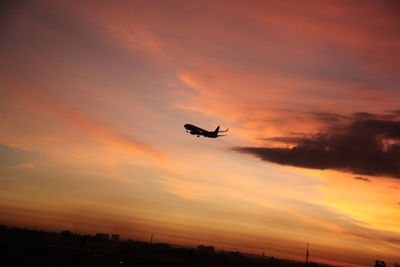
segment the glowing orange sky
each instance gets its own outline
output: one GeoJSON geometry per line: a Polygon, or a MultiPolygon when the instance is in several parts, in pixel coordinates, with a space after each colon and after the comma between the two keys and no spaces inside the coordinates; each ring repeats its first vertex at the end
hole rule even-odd
{"type": "Polygon", "coordinates": [[[123,237],[147,240],[152,233],[157,241],[186,245],[213,244],[219,249],[232,249],[294,259],[303,260],[306,243],[310,242],[312,260],[340,265],[370,266],[377,258],[391,263],[400,261],[400,179],[363,175],[364,179],[354,179],[355,173],[299,168],[267,162],[232,150],[236,146],[264,146],[265,139],[297,132],[313,133],[330,126],[330,121],[315,118],[332,114],[347,116],[359,111],[380,114],[400,108],[400,34],[399,5],[394,1],[233,1],[81,1],[37,1],[7,4],[2,12],[0,34],[0,224],[94,233],[102,231],[120,233],[123,237]],[[199,138],[186,134],[183,127],[187,122],[209,129],[229,127],[228,137],[213,139],[199,138]]]}

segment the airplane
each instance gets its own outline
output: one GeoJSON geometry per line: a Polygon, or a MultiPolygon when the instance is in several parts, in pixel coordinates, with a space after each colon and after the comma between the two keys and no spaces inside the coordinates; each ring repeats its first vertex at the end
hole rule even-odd
{"type": "Polygon", "coordinates": [[[229,129],[222,131],[219,130],[220,126],[219,126],[213,131],[208,131],[198,127],[191,124],[185,124],[184,127],[186,130],[186,132],[188,132],[193,135],[197,135],[197,137],[200,137],[200,135],[211,138],[216,138],[220,136],[227,136],[225,135],[220,135],[217,133],[223,132],[227,132],[229,129]]]}

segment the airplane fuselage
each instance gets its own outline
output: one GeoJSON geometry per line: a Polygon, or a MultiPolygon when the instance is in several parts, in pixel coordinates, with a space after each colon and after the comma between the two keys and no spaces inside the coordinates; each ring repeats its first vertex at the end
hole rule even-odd
{"type": "Polygon", "coordinates": [[[186,130],[186,132],[188,132],[193,135],[197,135],[197,137],[203,136],[205,137],[212,138],[216,138],[219,136],[223,136],[218,134],[220,132],[225,132],[228,130],[224,131],[220,131],[218,126],[215,131],[208,131],[191,124],[185,124],[184,127],[186,130]]]}

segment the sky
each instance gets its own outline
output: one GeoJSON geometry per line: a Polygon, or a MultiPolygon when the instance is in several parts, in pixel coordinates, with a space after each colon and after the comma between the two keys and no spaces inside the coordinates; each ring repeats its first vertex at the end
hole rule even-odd
{"type": "Polygon", "coordinates": [[[390,265],[400,261],[400,117],[400,4],[396,1],[158,1],[58,1],[34,0],[3,2],[0,13],[0,224],[56,231],[67,229],[79,233],[119,233],[122,237],[148,241],[152,234],[154,242],[165,242],[183,246],[212,245],[219,250],[232,250],[304,261],[306,246],[310,242],[310,260],[345,266],[370,266],[379,258],[390,265]],[[228,136],[215,139],[192,136],[183,127],[187,122],[209,130],[229,128],[228,136]]]}

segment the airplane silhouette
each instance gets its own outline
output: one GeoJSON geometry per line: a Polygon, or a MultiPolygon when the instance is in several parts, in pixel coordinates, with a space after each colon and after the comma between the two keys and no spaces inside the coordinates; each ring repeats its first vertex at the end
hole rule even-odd
{"type": "Polygon", "coordinates": [[[227,130],[223,131],[221,131],[219,130],[220,126],[219,126],[213,131],[208,131],[198,127],[191,124],[185,124],[184,127],[186,130],[186,132],[188,132],[193,135],[197,135],[197,137],[200,137],[200,135],[211,138],[216,138],[220,136],[227,136],[225,135],[219,135],[218,133],[222,132],[226,132],[230,129],[228,128],[227,130]]]}

